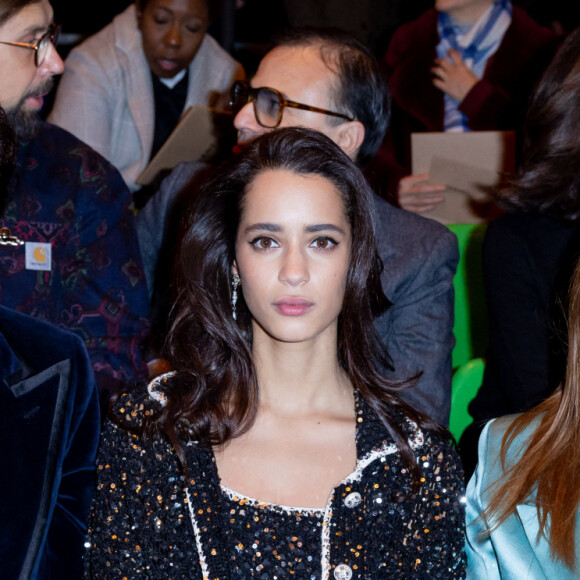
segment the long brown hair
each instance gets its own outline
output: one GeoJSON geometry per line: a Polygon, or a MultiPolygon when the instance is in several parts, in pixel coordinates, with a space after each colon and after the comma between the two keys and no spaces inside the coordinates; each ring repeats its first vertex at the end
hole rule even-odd
{"type": "Polygon", "coordinates": [[[569,304],[568,351],[566,375],[564,384],[541,404],[520,416],[511,424],[502,441],[501,460],[506,472],[498,488],[494,490],[486,515],[492,523],[492,528],[496,528],[514,512],[517,505],[525,500],[532,490],[536,489],[536,505],[541,534],[548,539],[552,556],[562,561],[571,569],[575,563],[575,529],[577,509],[580,503],[580,260],[572,279],[569,304]],[[539,423],[521,457],[511,466],[506,465],[508,449],[522,432],[535,421],[539,423]]]}
{"type": "Polygon", "coordinates": [[[373,322],[375,316],[385,311],[389,303],[382,290],[380,276],[382,264],[375,245],[372,192],[360,170],[329,138],[317,132],[301,128],[286,128],[269,133],[257,139],[218,173],[203,189],[189,217],[178,260],[178,296],[173,312],[173,320],[166,347],[166,357],[177,374],[159,387],[167,398],[167,403],[159,413],[149,415],[145,422],[145,432],[164,431],[182,459],[180,440],[195,440],[204,445],[219,445],[247,431],[253,424],[259,405],[259,385],[251,352],[252,318],[243,297],[243,286],[238,290],[237,321],[232,317],[231,300],[232,267],[235,257],[235,241],[244,197],[251,183],[264,171],[282,168],[303,175],[319,175],[330,181],[340,192],[353,234],[351,260],[338,330],[338,354],[339,362],[366,403],[372,407],[400,449],[403,460],[411,475],[413,491],[418,484],[420,470],[409,444],[403,416],[409,417],[421,427],[442,433],[441,428],[409,407],[398,395],[404,385],[384,376],[381,369],[389,366],[389,359],[373,322]]]}

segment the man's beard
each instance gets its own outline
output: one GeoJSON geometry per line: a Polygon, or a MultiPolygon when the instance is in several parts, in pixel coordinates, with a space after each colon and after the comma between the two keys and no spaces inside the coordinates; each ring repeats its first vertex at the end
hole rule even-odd
{"type": "Polygon", "coordinates": [[[38,115],[36,111],[26,110],[19,104],[18,106],[6,112],[10,123],[14,130],[19,141],[27,141],[36,136],[39,119],[38,115]]]}
{"type": "Polygon", "coordinates": [[[14,165],[17,145],[19,142],[28,141],[36,136],[40,121],[38,111],[26,108],[26,99],[47,94],[51,90],[53,82],[51,77],[37,88],[25,94],[15,106],[5,111],[1,110],[0,121],[0,164],[0,218],[9,202],[10,192],[10,179],[14,165]]]}
{"type": "Polygon", "coordinates": [[[41,96],[49,93],[53,84],[52,76],[33,91],[26,94],[21,98],[18,104],[6,111],[7,118],[15,133],[18,141],[26,141],[35,137],[37,133],[40,120],[38,111],[25,108],[27,98],[32,97],[41,96]]]}

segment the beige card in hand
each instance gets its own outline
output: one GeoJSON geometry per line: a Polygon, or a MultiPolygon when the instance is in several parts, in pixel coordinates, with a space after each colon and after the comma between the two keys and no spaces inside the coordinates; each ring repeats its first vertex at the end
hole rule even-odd
{"type": "Polygon", "coordinates": [[[427,172],[431,183],[444,183],[448,188],[442,193],[446,200],[424,215],[445,224],[458,223],[478,223],[487,221],[497,214],[497,208],[489,196],[487,191],[497,186],[515,171],[515,132],[486,131],[482,132],[448,133],[416,133],[411,136],[412,154],[412,169],[414,174],[427,172]]]}
{"type": "Polygon", "coordinates": [[[219,123],[223,123],[224,116],[232,119],[232,114],[226,111],[220,111],[199,105],[195,105],[186,111],[174,130],[152,160],[137,179],[139,185],[150,185],[162,171],[171,170],[179,163],[185,161],[202,161],[210,157],[217,150],[217,133],[216,128],[219,123]]]}

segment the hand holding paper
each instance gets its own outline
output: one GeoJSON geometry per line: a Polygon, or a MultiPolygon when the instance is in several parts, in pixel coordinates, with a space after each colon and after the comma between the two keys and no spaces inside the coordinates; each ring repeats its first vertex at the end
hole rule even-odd
{"type": "Polygon", "coordinates": [[[399,181],[398,188],[398,198],[400,206],[404,209],[417,213],[427,212],[432,210],[439,204],[444,201],[444,196],[440,194],[447,188],[444,184],[434,184],[428,183],[429,177],[429,173],[421,173],[404,177],[399,181]]]}

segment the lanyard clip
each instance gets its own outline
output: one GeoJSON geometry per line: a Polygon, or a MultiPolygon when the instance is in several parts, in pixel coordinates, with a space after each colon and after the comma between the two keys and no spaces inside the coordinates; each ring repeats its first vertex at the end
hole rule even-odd
{"type": "Polygon", "coordinates": [[[13,246],[19,246],[24,245],[25,242],[21,240],[15,236],[12,236],[10,229],[6,227],[2,227],[4,228],[0,228],[0,245],[13,246]]]}

